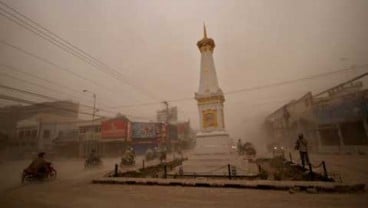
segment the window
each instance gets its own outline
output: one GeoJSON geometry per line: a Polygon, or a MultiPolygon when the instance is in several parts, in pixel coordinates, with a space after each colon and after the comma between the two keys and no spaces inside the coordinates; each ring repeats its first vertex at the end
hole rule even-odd
{"type": "Polygon", "coordinates": [[[343,143],[346,145],[368,145],[368,138],[365,131],[364,125],[362,121],[358,121],[356,122],[350,122],[342,123],[340,126],[341,131],[343,138],[343,143]]]}
{"type": "Polygon", "coordinates": [[[43,138],[46,139],[50,138],[50,131],[48,130],[44,130],[43,133],[43,138]]]}
{"type": "Polygon", "coordinates": [[[340,144],[339,140],[338,129],[336,128],[322,128],[324,129],[320,129],[319,131],[321,139],[321,143],[322,145],[333,146],[338,146],[340,144]]]}
{"type": "Polygon", "coordinates": [[[83,127],[80,128],[80,133],[85,133],[86,131],[87,130],[83,127]]]}
{"type": "Polygon", "coordinates": [[[25,133],[22,129],[19,133],[19,138],[23,138],[24,137],[24,133],[25,133]]]}
{"type": "Polygon", "coordinates": [[[37,134],[37,130],[35,128],[33,131],[32,129],[31,136],[32,138],[36,138],[37,134]]]}

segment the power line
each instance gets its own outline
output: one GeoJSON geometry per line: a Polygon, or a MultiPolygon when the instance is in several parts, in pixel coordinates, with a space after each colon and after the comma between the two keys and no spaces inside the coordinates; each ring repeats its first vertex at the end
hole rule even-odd
{"type": "Polygon", "coordinates": [[[341,87],[343,87],[343,86],[353,82],[354,81],[358,80],[368,75],[368,73],[364,73],[364,74],[358,76],[353,78],[353,79],[347,81],[337,85],[333,87],[323,91],[315,95],[314,96],[316,97],[328,92],[331,90],[341,87]]]}
{"type": "Polygon", "coordinates": [[[76,90],[72,88],[67,85],[66,85],[59,83],[53,82],[49,80],[44,78],[31,73],[26,72],[19,69],[15,67],[8,65],[4,64],[0,64],[0,67],[4,67],[4,68],[12,71],[16,71],[18,73],[22,74],[38,79],[49,83],[54,85],[58,85],[59,86],[70,90],[80,94],[81,95],[86,96],[84,97],[90,98],[90,96],[88,96],[82,93],[81,92],[80,90],[76,90]]]}
{"type": "Polygon", "coordinates": [[[28,80],[22,79],[18,77],[10,75],[9,74],[0,72],[0,75],[9,77],[9,78],[27,83],[31,85],[37,86],[44,89],[50,90],[56,92],[62,93],[68,95],[72,97],[77,98],[76,96],[72,96],[68,93],[55,89],[53,89],[46,87],[43,85],[38,84],[28,80]]]}
{"type": "Polygon", "coordinates": [[[54,66],[54,67],[63,71],[65,71],[72,74],[77,77],[86,81],[91,82],[100,87],[104,87],[103,88],[105,87],[99,84],[100,83],[93,81],[95,80],[90,80],[76,73],[72,70],[65,68],[61,67],[55,63],[48,60],[44,58],[34,54],[19,47],[9,43],[3,40],[1,40],[0,43],[1,43],[22,53],[32,57],[50,65],[54,66]]]}
{"type": "Polygon", "coordinates": [[[111,95],[115,95],[111,92],[115,90],[108,89],[108,88],[93,80],[87,79],[87,78],[76,73],[72,70],[67,68],[62,67],[53,62],[46,59],[24,49],[7,42],[3,40],[0,40],[0,44],[1,43],[15,50],[33,58],[50,65],[54,67],[54,69],[57,69],[65,72],[70,73],[79,78],[85,81],[90,82],[99,87],[107,89],[107,92],[111,94],[111,95]]]}
{"type": "MultiPolygon", "coordinates": [[[[106,89],[105,93],[106,92],[115,97],[115,94],[111,93],[116,90],[114,89],[110,89],[93,80],[87,79],[87,78],[76,73],[72,70],[67,68],[62,67],[55,63],[45,58],[39,56],[35,54],[20,47],[14,45],[10,43],[3,40],[0,40],[0,43],[21,53],[31,57],[49,65],[53,66],[54,68],[65,72],[70,73],[81,79],[85,81],[90,82],[97,86],[101,88],[105,88],[106,89]]],[[[107,106],[106,106],[106,107],[110,108],[107,106]]]]}
{"type": "MultiPolygon", "coordinates": [[[[51,81],[42,77],[34,75],[34,74],[22,71],[15,67],[3,64],[0,64],[0,67],[4,67],[2,68],[7,69],[10,71],[26,75],[45,82],[50,83],[50,84],[60,86],[62,90],[63,88],[68,89],[77,93],[78,93],[79,96],[82,95],[87,98],[91,98],[91,97],[86,95],[79,90],[76,90],[72,88],[67,85],[62,84],[54,82],[51,81]]],[[[28,82],[35,85],[52,90],[61,92],[66,94],[66,92],[64,92],[46,87],[42,85],[37,84],[26,80],[23,81],[28,82]]],[[[17,77],[13,77],[11,78],[16,79],[21,80],[21,79],[17,77]]],[[[77,97],[71,94],[71,93],[67,93],[70,94],[72,96],[77,98],[77,97]]],[[[7,76],[9,76],[8,73],[7,76]]]]}
{"type": "MultiPolygon", "coordinates": [[[[59,99],[54,97],[41,94],[33,92],[26,90],[20,89],[5,85],[1,84],[0,83],[0,88],[6,89],[22,93],[27,94],[41,98],[54,101],[59,101],[59,99]]],[[[78,104],[81,106],[87,107],[89,108],[93,108],[92,106],[83,104],[78,104]]],[[[115,112],[98,108],[98,110],[108,112],[117,113],[115,112]]]]}
{"type": "Polygon", "coordinates": [[[114,109],[119,108],[127,108],[141,106],[148,106],[160,104],[162,102],[149,102],[147,103],[134,104],[128,105],[124,105],[112,107],[110,107],[114,109]]]}
{"type": "MultiPolygon", "coordinates": [[[[269,84],[253,87],[239,89],[226,92],[224,94],[228,95],[230,94],[234,94],[252,91],[257,90],[274,87],[284,85],[293,83],[317,78],[327,76],[345,71],[352,70],[356,69],[348,68],[344,68],[346,69],[342,69],[328,72],[324,73],[317,74],[310,76],[302,78],[290,80],[269,84]]],[[[355,68],[364,68],[368,67],[368,64],[363,64],[365,65],[360,65],[355,68]]]]}
{"type": "MultiPolygon", "coordinates": [[[[54,89],[48,88],[42,85],[40,85],[36,83],[31,82],[27,80],[21,79],[17,77],[16,77],[3,73],[0,72],[0,74],[7,76],[13,79],[22,81],[39,87],[49,89],[47,90],[52,90],[57,92],[61,92],[62,93],[67,94],[67,93],[54,89]]],[[[31,94],[32,92],[20,90],[20,89],[13,88],[7,87],[3,87],[5,86],[0,85],[0,88],[4,88],[20,92],[24,93],[31,94]]],[[[59,99],[35,93],[31,95],[35,95],[43,98],[50,99],[55,101],[59,100],[59,99]]],[[[88,105],[80,103],[80,105],[84,107],[93,108],[93,106],[88,105]]],[[[107,110],[101,109],[102,108],[98,108],[96,109],[108,112],[112,112],[115,113],[115,112],[107,110]]],[[[75,97],[74,95],[73,97],[75,97]]]]}
{"type": "MultiPolygon", "coordinates": [[[[60,100],[54,97],[49,96],[40,94],[25,90],[12,87],[0,84],[0,88],[4,88],[10,90],[32,95],[38,97],[54,101],[60,101],[60,100]]],[[[8,98],[8,100],[25,103],[24,101],[27,101],[21,98],[11,97],[12,96],[5,97],[8,95],[3,95],[2,94],[3,98],[8,98]]],[[[147,119],[152,120],[152,118],[127,114],[122,114],[133,118],[147,119]]],[[[118,112],[98,108],[99,111],[109,112],[114,114],[118,112]]],[[[29,102],[25,104],[37,104],[37,102],[28,100],[28,101],[29,102]]],[[[93,108],[93,106],[91,106],[83,104],[78,104],[81,106],[90,107],[88,108],[93,108]]],[[[92,115],[90,112],[88,115],[92,115]]],[[[43,103],[38,103],[41,104],[43,103]]]]}
{"type": "MultiPolygon", "coordinates": [[[[235,90],[224,92],[224,95],[231,95],[236,94],[253,91],[265,89],[284,85],[291,84],[297,82],[323,77],[342,72],[350,70],[354,70],[358,69],[367,68],[368,64],[362,64],[364,65],[360,65],[353,68],[346,68],[329,72],[317,74],[310,76],[307,77],[290,80],[274,83],[257,86],[253,87],[243,88],[235,90]]],[[[162,102],[153,102],[151,103],[147,103],[127,105],[117,106],[111,108],[126,108],[138,106],[144,106],[158,104],[162,102]]],[[[185,98],[180,98],[171,100],[167,100],[167,102],[179,102],[192,100],[195,98],[193,97],[183,97],[185,98]]]]}
{"type": "MultiPolygon", "coordinates": [[[[0,14],[19,25],[53,44],[62,49],[68,53],[74,56],[91,65],[102,72],[107,73],[105,70],[109,70],[110,71],[109,75],[114,78],[120,81],[124,81],[134,88],[142,90],[138,85],[138,87],[124,79],[122,74],[118,71],[110,67],[101,61],[90,55],[81,49],[72,44],[31,19],[5,3],[0,1],[0,5],[1,4],[22,17],[22,18],[8,11],[3,8],[0,8],[2,11],[11,16],[10,17],[1,13],[0,14]],[[12,17],[16,19],[12,19],[12,17]],[[33,26],[36,25],[37,27],[33,26]]],[[[330,75],[332,73],[336,73],[340,71],[336,71],[299,79],[276,83],[260,86],[240,89],[226,92],[224,94],[228,95],[256,90],[288,84],[299,81],[307,80],[316,78],[320,76],[330,75]]],[[[172,100],[168,100],[168,102],[177,102],[189,100],[193,99],[193,97],[187,97],[189,98],[184,98],[172,100]]],[[[118,108],[129,107],[131,106],[120,106],[112,108],[118,108]]],[[[147,104],[137,104],[142,106],[147,104]]],[[[153,104],[157,104],[160,102],[155,102],[153,104]]]]}
{"type": "MultiPolygon", "coordinates": [[[[20,98],[7,95],[0,94],[0,99],[11,101],[20,102],[18,103],[33,104],[44,105],[44,106],[53,108],[61,110],[68,112],[78,113],[86,115],[92,115],[91,113],[80,111],[75,111],[70,109],[58,107],[47,103],[38,103],[33,101],[27,100],[23,98],[20,98]]],[[[98,117],[102,117],[102,118],[104,117],[100,115],[96,115],[98,117]]]]}
{"type": "Polygon", "coordinates": [[[35,34],[44,39],[68,53],[76,57],[86,63],[92,66],[96,69],[125,84],[129,85],[144,94],[152,98],[157,99],[157,97],[150,92],[138,85],[138,86],[134,84],[125,78],[123,74],[94,57],[84,51],[71,43],[62,38],[28,17],[18,11],[0,0],[0,4],[1,4],[9,9],[15,13],[12,13],[3,8],[0,9],[8,15],[0,14],[2,15],[11,21],[30,31],[35,34]]]}

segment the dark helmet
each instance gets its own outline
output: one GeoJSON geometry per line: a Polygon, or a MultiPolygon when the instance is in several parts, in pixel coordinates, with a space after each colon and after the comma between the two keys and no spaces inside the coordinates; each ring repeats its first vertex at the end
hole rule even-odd
{"type": "Polygon", "coordinates": [[[302,139],[304,137],[302,133],[301,132],[298,136],[298,138],[302,139]]]}
{"type": "Polygon", "coordinates": [[[43,152],[40,152],[38,155],[38,157],[45,157],[43,156],[47,153],[43,152]]]}

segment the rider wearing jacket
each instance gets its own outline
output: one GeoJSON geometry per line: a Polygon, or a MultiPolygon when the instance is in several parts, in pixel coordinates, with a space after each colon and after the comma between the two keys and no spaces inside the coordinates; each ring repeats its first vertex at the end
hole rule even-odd
{"type": "Polygon", "coordinates": [[[48,174],[47,173],[48,169],[48,162],[44,159],[45,153],[46,152],[40,152],[38,155],[38,157],[32,161],[32,163],[28,166],[27,171],[33,174],[42,175],[48,174]]]}

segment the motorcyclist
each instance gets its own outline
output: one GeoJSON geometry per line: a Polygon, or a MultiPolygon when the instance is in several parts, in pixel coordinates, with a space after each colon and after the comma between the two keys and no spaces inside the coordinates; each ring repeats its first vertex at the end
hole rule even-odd
{"type": "Polygon", "coordinates": [[[135,155],[134,151],[132,147],[128,147],[130,148],[126,148],[128,149],[124,152],[123,159],[124,160],[129,163],[133,163],[135,156],[135,155]]]}
{"type": "Polygon", "coordinates": [[[99,161],[99,157],[98,157],[95,149],[92,149],[89,155],[88,154],[87,162],[94,162],[99,161]]]}
{"type": "Polygon", "coordinates": [[[154,153],[152,149],[150,148],[148,148],[145,153],[145,156],[146,160],[152,160],[154,157],[154,153]]]}
{"type": "Polygon", "coordinates": [[[26,170],[29,173],[34,174],[40,176],[45,176],[48,172],[48,164],[51,162],[46,161],[44,158],[46,153],[45,152],[41,152],[37,155],[39,156],[33,160],[26,170]]]}
{"type": "Polygon", "coordinates": [[[166,159],[167,151],[165,147],[161,149],[160,154],[160,160],[161,162],[166,161],[166,159]]]}

